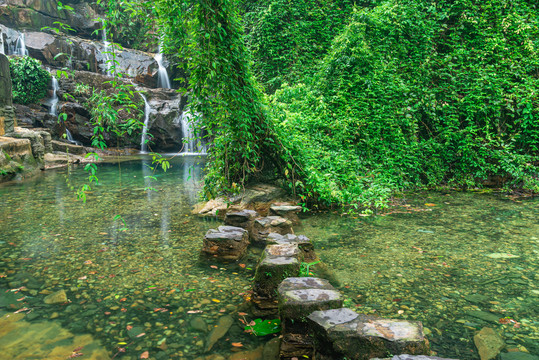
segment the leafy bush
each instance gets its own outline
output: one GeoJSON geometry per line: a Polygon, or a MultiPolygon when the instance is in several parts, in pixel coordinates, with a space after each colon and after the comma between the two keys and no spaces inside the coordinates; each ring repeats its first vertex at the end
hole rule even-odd
{"type": "Polygon", "coordinates": [[[516,186],[539,190],[539,97],[539,11],[532,1],[514,0],[509,7],[505,1],[489,0],[478,3],[466,1],[386,0],[371,9],[357,9],[341,34],[334,39],[331,49],[313,76],[305,78],[303,83],[283,86],[271,99],[270,110],[278,137],[295,160],[293,170],[298,174],[290,186],[328,203],[353,204],[382,208],[394,190],[419,186],[435,186],[443,183],[462,187],[478,186],[490,177],[497,176],[516,186]]]}
{"type": "Polygon", "coordinates": [[[41,67],[41,61],[25,56],[21,57],[10,57],[10,72],[12,81],[13,97],[13,102],[21,104],[35,103],[36,102],[47,95],[47,91],[52,76],[46,70],[41,67]]]}

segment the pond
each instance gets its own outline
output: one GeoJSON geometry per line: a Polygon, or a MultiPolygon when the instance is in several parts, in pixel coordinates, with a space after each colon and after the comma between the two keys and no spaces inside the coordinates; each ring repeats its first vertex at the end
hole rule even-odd
{"type": "Polygon", "coordinates": [[[506,197],[476,193],[449,192],[408,194],[406,202],[390,215],[371,218],[359,218],[341,217],[335,214],[321,214],[305,219],[301,231],[313,240],[319,256],[334,272],[341,284],[340,289],[348,298],[347,305],[357,311],[392,318],[423,321],[433,350],[443,357],[466,359],[479,359],[473,340],[474,334],[483,327],[491,327],[503,335],[508,349],[539,354],[539,290],[538,286],[539,244],[539,199],[514,201],[506,197]]]}
{"type": "MultiPolygon", "coordinates": [[[[64,359],[82,352],[85,359],[138,359],[147,355],[152,359],[193,359],[210,354],[219,354],[226,357],[238,350],[259,348],[264,340],[245,333],[240,319],[250,321],[241,306],[248,296],[259,249],[238,263],[223,264],[199,259],[204,232],[220,223],[199,219],[190,214],[191,206],[196,203],[204,160],[196,157],[177,157],[166,174],[152,172],[149,158],[118,164],[101,164],[98,171],[99,185],[93,185],[85,204],[78,200],[70,186],[79,187],[87,176],[82,168],[53,170],[31,179],[0,185],[0,347],[8,359],[40,358],[64,359]],[[230,331],[209,350],[205,348],[210,332],[227,315],[235,320],[230,331]],[[67,301],[59,304],[46,304],[45,298],[62,290],[66,291],[67,301]]],[[[369,218],[342,217],[331,213],[309,215],[296,231],[311,237],[320,257],[334,272],[346,297],[346,305],[358,311],[387,317],[423,321],[432,346],[439,356],[478,360],[472,337],[482,327],[491,327],[503,334],[508,348],[539,352],[537,267],[539,235],[539,201],[531,199],[518,202],[497,195],[452,192],[411,194],[393,214],[369,218]]]]}
{"type": "Polygon", "coordinates": [[[145,159],[125,163],[99,165],[99,185],[93,185],[85,204],[76,198],[70,186],[81,187],[87,175],[82,168],[53,170],[30,180],[0,185],[0,343],[0,347],[9,359],[64,359],[76,353],[83,353],[86,359],[138,359],[148,351],[149,358],[164,359],[193,359],[204,354],[230,354],[240,342],[243,350],[257,347],[260,340],[244,332],[238,312],[250,285],[257,257],[246,258],[242,264],[216,264],[199,258],[203,236],[208,229],[219,224],[196,218],[190,214],[191,207],[196,201],[204,162],[198,157],[176,157],[166,174],[150,170],[151,160],[145,159]],[[235,321],[228,334],[208,351],[204,347],[210,330],[218,323],[218,319],[229,314],[235,321]],[[64,289],[69,303],[48,305],[44,303],[45,296],[64,289]],[[144,190],[152,186],[156,191],[144,190]]]}

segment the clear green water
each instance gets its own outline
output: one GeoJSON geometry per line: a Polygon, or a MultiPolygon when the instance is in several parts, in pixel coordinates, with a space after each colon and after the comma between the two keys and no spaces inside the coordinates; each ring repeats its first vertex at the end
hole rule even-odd
{"type": "Polygon", "coordinates": [[[416,320],[421,320],[428,330],[431,346],[440,356],[464,359],[479,359],[473,341],[474,334],[483,327],[491,327],[503,335],[508,349],[526,348],[531,354],[539,354],[539,232],[539,199],[516,202],[500,196],[453,192],[449,194],[417,194],[409,196],[408,207],[398,208],[400,212],[382,217],[350,219],[328,214],[317,215],[304,220],[302,229],[297,229],[314,240],[317,252],[341,282],[340,290],[348,296],[347,305],[361,312],[378,314],[383,317],[416,320]],[[471,314],[487,317],[486,321],[471,314]]]}
{"type": "MultiPolygon", "coordinates": [[[[32,310],[24,318],[39,327],[46,321],[76,334],[89,334],[99,341],[111,357],[134,360],[147,350],[154,359],[192,359],[204,354],[203,342],[208,334],[193,329],[190,323],[196,316],[205,321],[211,330],[219,317],[228,314],[238,319],[238,307],[244,302],[243,293],[249,289],[257,256],[245,259],[245,269],[236,264],[216,264],[198,259],[206,229],[219,225],[190,216],[191,205],[195,203],[203,166],[198,158],[174,158],[171,169],[150,183],[143,176],[152,173],[139,161],[99,166],[100,183],[89,193],[86,205],[77,200],[65,182],[80,186],[87,175],[80,167],[68,173],[66,169],[51,171],[26,181],[0,185],[0,316],[24,307],[32,310]],[[43,300],[47,292],[65,290],[71,303],[62,305],[45,305],[43,300]],[[122,215],[128,230],[122,231],[123,224],[115,215],[122,215]],[[144,191],[147,186],[156,187],[157,192],[144,191]],[[21,292],[7,291],[22,287],[21,292]],[[146,335],[134,337],[142,331],[146,335]],[[122,347],[127,350],[117,354],[122,347]]],[[[219,341],[209,353],[231,354],[232,342],[240,342],[248,349],[258,346],[258,340],[244,332],[238,320],[225,337],[219,341]]],[[[14,352],[36,349],[36,354],[46,354],[51,345],[44,346],[44,342],[18,344],[14,352]]],[[[0,348],[15,346],[0,337],[0,348]]]]}
{"type": "MultiPolygon", "coordinates": [[[[244,333],[238,320],[209,353],[202,346],[207,334],[191,327],[194,317],[205,321],[209,330],[216,325],[219,317],[230,314],[236,319],[250,285],[259,250],[255,250],[243,263],[245,268],[235,264],[215,264],[198,258],[205,230],[219,225],[190,216],[191,205],[195,203],[203,166],[196,158],[176,158],[167,174],[157,176],[158,181],[150,183],[143,178],[150,172],[138,161],[114,165],[101,165],[99,171],[100,183],[89,196],[86,204],[77,201],[65,181],[79,186],[86,176],[82,169],[50,171],[33,179],[0,186],[0,348],[10,358],[46,358],[53,359],[52,350],[60,352],[58,359],[65,359],[78,342],[88,345],[80,351],[90,355],[96,346],[102,347],[108,358],[137,359],[146,350],[152,359],[194,359],[202,355],[217,353],[227,356],[233,352],[232,342],[241,342],[246,350],[260,346],[260,340],[244,333]],[[31,309],[22,321],[28,324],[17,329],[4,324],[4,317],[21,308],[31,309]],[[45,293],[65,289],[71,303],[60,305],[43,304],[45,293]],[[123,223],[115,215],[122,215],[128,230],[122,231],[123,223]],[[154,186],[158,192],[144,191],[147,186],[154,186]],[[88,340],[85,336],[98,340],[98,345],[88,340]],[[25,286],[20,292],[8,290],[25,286]]],[[[410,206],[399,208],[403,212],[375,218],[347,218],[332,214],[318,214],[306,218],[296,232],[305,234],[313,240],[320,256],[335,273],[347,298],[346,304],[358,311],[393,318],[422,320],[433,348],[441,356],[465,359],[479,359],[472,341],[474,333],[487,325],[502,333],[509,349],[525,348],[531,353],[539,353],[538,306],[539,200],[512,201],[502,197],[469,193],[433,194],[412,194],[408,200],[410,206]],[[491,254],[516,255],[508,259],[491,254]],[[490,316],[488,321],[473,315],[490,316]]]]}

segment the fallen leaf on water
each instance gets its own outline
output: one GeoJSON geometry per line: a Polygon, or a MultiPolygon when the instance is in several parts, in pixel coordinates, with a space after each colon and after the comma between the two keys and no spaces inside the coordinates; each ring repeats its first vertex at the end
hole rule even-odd
{"type": "Polygon", "coordinates": [[[244,264],[240,264],[239,265],[241,268],[245,268],[247,266],[244,264]]]}
{"type": "Polygon", "coordinates": [[[91,260],[87,260],[83,263],[86,264],[92,264],[92,261],[91,260]]]}
{"type": "Polygon", "coordinates": [[[126,328],[128,331],[132,329],[134,327],[130,325],[127,325],[126,328]]]}
{"type": "Polygon", "coordinates": [[[146,351],[144,352],[140,355],[140,359],[148,359],[149,357],[149,353],[150,352],[146,351]]]}
{"type": "Polygon", "coordinates": [[[217,269],[218,269],[218,267],[214,265],[211,265],[210,268],[217,269]]]}
{"type": "Polygon", "coordinates": [[[202,310],[190,310],[186,312],[189,314],[202,313],[202,310]]]}
{"type": "Polygon", "coordinates": [[[235,347],[241,347],[244,345],[240,342],[232,342],[231,345],[235,347]]]}
{"type": "Polygon", "coordinates": [[[137,338],[141,337],[145,335],[145,333],[141,333],[137,335],[136,338],[137,338]]]}
{"type": "Polygon", "coordinates": [[[436,206],[436,204],[430,203],[426,203],[423,205],[431,207],[436,206]]]}
{"type": "Polygon", "coordinates": [[[239,312],[238,315],[243,316],[247,316],[248,314],[244,312],[239,312]]]}
{"type": "Polygon", "coordinates": [[[80,280],[86,280],[87,278],[87,276],[83,276],[78,278],[80,280]]]}
{"type": "Polygon", "coordinates": [[[212,299],[213,302],[220,303],[220,300],[216,299],[212,299]]]}

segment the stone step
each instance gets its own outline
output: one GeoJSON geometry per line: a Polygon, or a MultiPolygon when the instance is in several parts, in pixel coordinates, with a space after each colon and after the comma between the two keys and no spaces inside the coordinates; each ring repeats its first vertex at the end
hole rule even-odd
{"type": "Polygon", "coordinates": [[[303,235],[288,234],[282,235],[278,233],[270,233],[266,239],[266,244],[297,244],[299,248],[303,254],[304,261],[311,262],[317,260],[317,257],[314,250],[314,247],[310,239],[303,235]]]}
{"type": "Polygon", "coordinates": [[[267,237],[272,233],[275,233],[283,235],[288,234],[293,234],[292,222],[282,217],[276,216],[269,216],[265,217],[254,219],[253,230],[251,234],[251,240],[259,244],[264,245],[267,237]]]}
{"type": "Polygon", "coordinates": [[[298,225],[300,222],[299,218],[297,214],[301,211],[302,207],[293,205],[285,204],[272,204],[269,210],[269,214],[275,216],[279,216],[287,219],[291,221],[293,225],[298,225]]]}
{"type": "Polygon", "coordinates": [[[429,355],[430,351],[428,340],[424,337],[422,324],[418,321],[410,321],[395,319],[382,319],[360,314],[346,308],[313,311],[308,317],[309,325],[313,332],[316,351],[323,357],[339,358],[344,357],[355,360],[366,360],[374,358],[382,358],[390,354],[429,355]]]}
{"type": "Polygon", "coordinates": [[[300,250],[296,244],[283,244],[279,245],[269,245],[265,248],[260,262],[255,273],[254,284],[254,291],[255,297],[273,299],[277,298],[277,289],[280,283],[286,278],[299,275],[300,263],[300,250]]]}
{"type": "Polygon", "coordinates": [[[224,221],[225,225],[231,226],[240,227],[246,230],[251,234],[253,230],[253,224],[255,219],[259,216],[257,212],[253,210],[241,210],[239,211],[228,211],[225,216],[224,221]]]}
{"type": "Polygon", "coordinates": [[[219,226],[218,229],[209,229],[204,238],[202,252],[209,256],[222,260],[236,260],[242,257],[246,252],[249,242],[248,232],[246,230],[239,227],[227,226],[219,226]]]}

